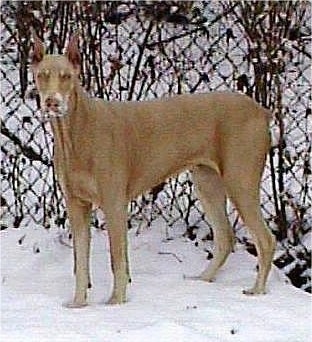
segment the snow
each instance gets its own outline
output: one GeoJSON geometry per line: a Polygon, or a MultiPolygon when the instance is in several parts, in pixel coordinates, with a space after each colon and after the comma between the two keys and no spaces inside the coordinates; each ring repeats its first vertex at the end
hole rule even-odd
{"type": "Polygon", "coordinates": [[[61,304],[71,298],[74,281],[72,273],[72,249],[60,243],[60,231],[53,229],[47,231],[40,227],[29,227],[18,230],[10,229],[1,232],[1,341],[16,342],[49,341],[57,341],[162,342],[225,342],[230,341],[247,342],[301,342],[310,341],[312,337],[311,323],[311,296],[304,292],[286,283],[284,278],[276,268],[270,273],[267,295],[251,297],[243,295],[241,290],[251,285],[255,278],[256,259],[238,246],[220,273],[216,282],[210,283],[184,279],[183,275],[197,275],[207,264],[206,253],[176,232],[174,240],[166,241],[165,226],[160,220],[149,229],[145,229],[137,237],[134,230],[129,232],[132,282],[128,289],[128,302],[123,305],[113,306],[105,305],[111,290],[112,276],[109,266],[109,250],[105,231],[93,230],[92,255],[92,288],[89,295],[90,305],[83,309],[66,309],[61,304]],[[17,241],[23,237],[21,246],[17,241]]]}

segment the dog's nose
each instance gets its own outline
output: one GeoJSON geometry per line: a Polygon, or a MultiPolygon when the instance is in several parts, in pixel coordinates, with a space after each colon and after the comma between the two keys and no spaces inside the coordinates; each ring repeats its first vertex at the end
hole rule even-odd
{"type": "Polygon", "coordinates": [[[57,112],[59,109],[60,103],[58,99],[53,96],[48,96],[45,101],[45,105],[47,109],[57,112]]]}

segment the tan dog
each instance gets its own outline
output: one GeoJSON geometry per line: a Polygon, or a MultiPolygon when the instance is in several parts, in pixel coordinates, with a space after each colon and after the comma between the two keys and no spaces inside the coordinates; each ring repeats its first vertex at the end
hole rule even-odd
{"type": "Polygon", "coordinates": [[[89,217],[92,205],[103,208],[108,226],[112,267],[114,278],[113,293],[108,303],[114,304],[126,302],[126,287],[129,280],[127,257],[127,209],[128,201],[142,192],[151,188],[168,177],[187,169],[193,170],[193,178],[208,218],[214,224],[215,248],[214,257],[209,266],[198,278],[207,281],[211,281],[232,250],[234,241],[232,230],[225,213],[225,203],[227,194],[238,209],[254,240],[258,254],[259,270],[255,284],[246,294],[264,294],[267,277],[270,270],[275,244],[274,237],[264,223],[259,204],[259,186],[270,142],[268,130],[268,112],[248,97],[240,94],[221,92],[192,95],[181,95],[163,99],[143,102],[108,102],[88,97],[80,86],[78,77],[80,61],[78,46],[78,36],[73,36],[70,41],[65,55],[45,55],[43,43],[36,37],[33,58],[33,70],[43,112],[50,118],[55,137],[55,162],[57,173],[64,191],[73,234],[76,278],[75,298],[67,307],[84,307],[87,303],[87,291],[89,280],[89,252],[90,240],[89,217]]]}

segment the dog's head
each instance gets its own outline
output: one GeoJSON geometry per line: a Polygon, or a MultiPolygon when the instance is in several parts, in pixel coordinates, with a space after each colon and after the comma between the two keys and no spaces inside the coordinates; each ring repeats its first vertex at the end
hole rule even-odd
{"type": "Polygon", "coordinates": [[[64,55],[49,55],[45,54],[45,49],[41,40],[35,35],[34,38],[34,49],[32,57],[32,68],[37,89],[39,93],[42,113],[46,118],[65,116],[68,112],[70,99],[73,94],[73,92],[76,82],[78,82],[78,77],[80,70],[80,53],[78,47],[79,34],[75,34],[71,38],[64,55]]]}

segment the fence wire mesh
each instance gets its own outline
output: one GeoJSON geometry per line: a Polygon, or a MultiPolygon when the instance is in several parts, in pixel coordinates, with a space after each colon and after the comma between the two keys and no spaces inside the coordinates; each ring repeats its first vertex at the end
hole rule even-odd
{"type": "MultiPolygon", "coordinates": [[[[19,2],[3,1],[1,5],[1,110],[2,156],[1,163],[2,193],[1,197],[2,215],[1,229],[20,228],[37,225],[48,229],[53,225],[64,229],[67,225],[65,204],[53,169],[53,137],[48,123],[43,123],[38,114],[39,100],[34,85],[29,62],[32,44],[31,33],[32,28],[45,41],[47,53],[61,53],[71,33],[80,30],[81,40],[82,64],[81,82],[88,92],[105,100],[142,100],[175,94],[227,90],[244,92],[272,111],[273,117],[271,127],[274,143],[269,154],[261,188],[262,209],[266,220],[280,242],[281,251],[275,261],[288,274],[295,285],[311,292],[310,264],[311,260],[308,241],[312,222],[311,140],[312,136],[311,91],[311,2],[241,1],[133,1],[129,2],[107,1],[29,1],[19,2]]],[[[194,192],[190,172],[186,172],[165,182],[131,202],[129,206],[129,225],[139,230],[161,217],[169,227],[183,226],[188,237],[195,238],[199,228],[204,227],[211,238],[212,233],[194,192]]],[[[229,206],[229,213],[236,231],[242,227],[235,210],[229,206]]],[[[93,225],[100,228],[105,224],[99,215],[94,214],[93,225]]]]}

